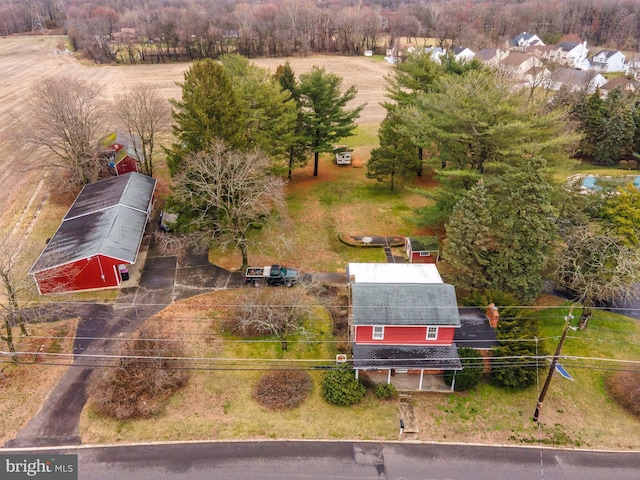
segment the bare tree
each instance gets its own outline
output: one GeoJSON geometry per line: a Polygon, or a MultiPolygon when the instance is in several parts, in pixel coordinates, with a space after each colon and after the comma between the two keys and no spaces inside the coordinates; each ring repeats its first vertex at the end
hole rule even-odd
{"type": "Polygon", "coordinates": [[[52,167],[62,169],[67,175],[72,188],[77,190],[86,184],[96,180],[104,166],[97,153],[99,141],[102,135],[107,112],[106,105],[99,98],[99,90],[97,86],[72,77],[52,77],[35,84],[29,103],[31,107],[31,117],[25,131],[26,141],[36,149],[45,153],[45,157],[38,162],[38,166],[52,167]]]}
{"type": "Polygon", "coordinates": [[[294,333],[307,333],[302,324],[309,315],[311,308],[310,299],[308,295],[310,287],[302,287],[291,289],[285,289],[271,288],[257,289],[247,297],[243,304],[236,308],[233,328],[236,332],[250,336],[261,335],[272,336],[279,339],[283,350],[287,350],[287,336],[294,333]]]}
{"type": "Polygon", "coordinates": [[[637,297],[636,287],[640,279],[640,250],[625,246],[621,238],[605,233],[599,233],[588,226],[574,228],[568,235],[565,248],[558,253],[555,276],[561,285],[575,294],[583,307],[579,328],[584,329],[593,313],[593,308],[598,302],[609,301],[616,298],[637,297]]]}
{"type": "Polygon", "coordinates": [[[136,156],[141,161],[142,173],[153,177],[153,156],[157,138],[161,131],[169,126],[170,111],[168,102],[160,97],[152,86],[145,84],[137,84],[116,96],[116,110],[118,118],[125,126],[131,138],[136,156]]]}
{"type": "Polygon", "coordinates": [[[221,140],[214,140],[208,150],[186,156],[181,172],[175,177],[172,197],[181,217],[178,219],[187,230],[209,232],[222,247],[232,242],[241,252],[243,266],[248,265],[248,235],[251,230],[264,224],[272,210],[282,208],[284,204],[284,180],[271,174],[269,158],[259,151],[243,152],[233,150],[221,140]]]}
{"type": "Polygon", "coordinates": [[[0,340],[6,343],[8,350],[13,361],[17,361],[16,353],[13,335],[13,327],[18,326],[22,335],[29,335],[25,324],[27,319],[23,313],[29,300],[35,298],[33,283],[27,276],[24,266],[21,263],[19,243],[10,241],[10,234],[4,234],[0,239],[0,308],[3,318],[2,328],[3,332],[0,336],[0,340]]]}

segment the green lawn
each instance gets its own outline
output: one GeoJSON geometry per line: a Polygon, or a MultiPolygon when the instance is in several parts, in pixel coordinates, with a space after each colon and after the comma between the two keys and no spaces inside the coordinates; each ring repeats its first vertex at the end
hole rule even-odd
{"type": "MultiPolygon", "coordinates": [[[[607,395],[603,385],[604,378],[611,373],[611,363],[591,360],[571,360],[562,358],[560,362],[573,377],[574,382],[555,374],[542,407],[539,423],[531,421],[540,392],[549,368],[540,369],[538,384],[523,391],[510,391],[494,387],[485,381],[473,391],[448,395],[424,394],[415,395],[422,440],[554,445],[572,447],[626,449],[640,449],[640,438],[637,434],[640,424],[640,419],[633,417],[616,405],[607,395]]],[[[585,331],[570,331],[561,354],[569,356],[622,359],[640,359],[640,326],[637,321],[608,312],[598,311],[585,331]]],[[[550,355],[555,351],[564,323],[563,316],[570,312],[567,307],[532,311],[531,316],[540,317],[542,346],[550,355]]],[[[573,311],[576,318],[580,311],[573,311]]],[[[577,317],[572,324],[577,325],[577,317]]]]}

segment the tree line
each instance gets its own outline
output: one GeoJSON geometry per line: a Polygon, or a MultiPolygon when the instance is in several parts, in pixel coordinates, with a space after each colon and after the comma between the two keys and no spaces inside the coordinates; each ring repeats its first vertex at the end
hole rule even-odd
{"type": "Polygon", "coordinates": [[[632,0],[570,0],[566,1],[526,0],[515,2],[504,0],[467,1],[455,0],[444,2],[433,0],[412,1],[376,0],[345,1],[275,0],[271,2],[218,0],[198,0],[187,2],[183,0],[108,1],[44,0],[31,1],[0,0],[0,36],[55,28],[68,34],[73,46],[97,62],[117,61],[130,62],[160,62],[218,57],[227,53],[238,53],[246,57],[302,55],[313,53],[356,55],[370,49],[382,53],[398,39],[419,44],[421,38],[433,38],[438,44],[447,41],[477,49],[495,47],[524,31],[535,32],[547,43],[556,43],[564,36],[573,34],[592,45],[632,51],[640,50],[640,4],[632,0]]]}

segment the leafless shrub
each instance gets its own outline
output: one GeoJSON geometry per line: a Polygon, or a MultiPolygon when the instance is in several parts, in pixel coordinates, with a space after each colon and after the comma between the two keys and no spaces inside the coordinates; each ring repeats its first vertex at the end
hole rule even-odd
{"type": "Polygon", "coordinates": [[[235,308],[233,318],[227,322],[226,328],[243,337],[272,336],[281,340],[283,350],[287,350],[287,336],[294,333],[305,335],[310,334],[304,328],[302,324],[309,315],[312,307],[309,296],[314,286],[301,286],[293,288],[258,288],[248,294],[245,303],[235,308]]]}
{"type": "Polygon", "coordinates": [[[186,384],[188,377],[188,372],[182,369],[182,363],[177,357],[182,356],[182,350],[178,344],[164,338],[156,338],[150,332],[126,343],[121,352],[121,357],[110,367],[97,369],[92,375],[87,392],[93,409],[100,414],[120,420],[149,417],[160,412],[173,394],[186,384]]]}
{"type": "Polygon", "coordinates": [[[618,371],[609,376],[605,381],[605,387],[608,392],[620,406],[635,415],[640,417],[640,372],[622,371],[618,371]]]}
{"type": "Polygon", "coordinates": [[[304,402],[311,390],[313,382],[310,376],[306,371],[298,370],[276,370],[265,373],[260,379],[256,385],[253,392],[253,398],[261,405],[267,408],[275,410],[279,410],[296,408],[304,402]]]}

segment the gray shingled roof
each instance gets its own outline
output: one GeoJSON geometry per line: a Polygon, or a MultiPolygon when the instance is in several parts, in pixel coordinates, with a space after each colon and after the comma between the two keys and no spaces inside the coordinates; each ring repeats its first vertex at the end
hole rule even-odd
{"type": "Polygon", "coordinates": [[[354,283],[352,287],[352,308],[354,325],[437,325],[460,327],[460,322],[454,286],[447,284],[386,284],[354,283]]]}
{"type": "Polygon", "coordinates": [[[559,42],[557,46],[562,50],[566,52],[568,52],[572,50],[577,47],[581,43],[571,42],[559,42]]]}
{"type": "Polygon", "coordinates": [[[439,370],[461,370],[462,366],[455,345],[406,346],[386,345],[362,345],[353,344],[354,368],[415,368],[439,370]]]}
{"type": "Polygon", "coordinates": [[[458,346],[475,349],[490,349],[498,345],[496,329],[491,327],[484,311],[478,308],[470,307],[462,307],[460,311],[461,328],[455,330],[455,335],[454,339],[458,346]]]}
{"type": "Polygon", "coordinates": [[[146,212],[150,200],[155,188],[156,180],[150,177],[135,172],[131,172],[126,174],[105,179],[85,186],[65,216],[63,221],[77,217],[90,214],[118,205],[124,206],[141,211],[146,212]]]}
{"type": "Polygon", "coordinates": [[[80,194],[63,220],[60,226],[32,268],[29,273],[33,274],[54,267],[68,264],[78,260],[99,254],[120,260],[124,263],[130,264],[135,262],[147,221],[147,209],[150,204],[155,188],[156,179],[133,172],[132,173],[87,185],[80,194]]]}

